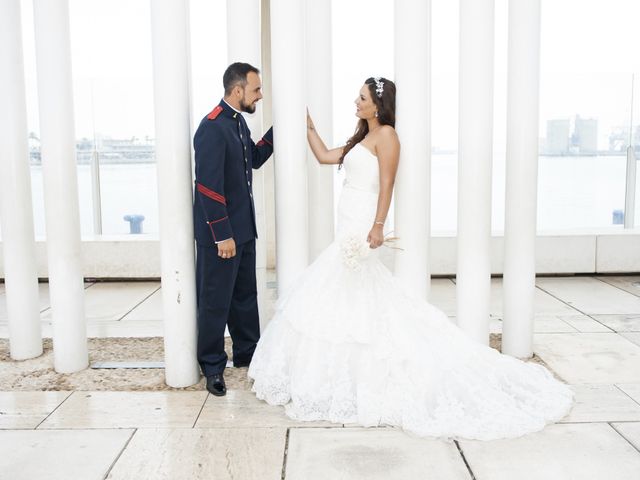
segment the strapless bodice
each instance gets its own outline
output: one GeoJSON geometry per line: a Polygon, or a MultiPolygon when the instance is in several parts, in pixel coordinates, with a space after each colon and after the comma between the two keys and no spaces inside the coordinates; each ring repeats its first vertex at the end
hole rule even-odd
{"type": "Polygon", "coordinates": [[[344,160],[344,165],[346,176],[344,183],[344,187],[357,189],[377,194],[379,191],[379,169],[377,157],[365,147],[358,143],[349,151],[344,160]]]}

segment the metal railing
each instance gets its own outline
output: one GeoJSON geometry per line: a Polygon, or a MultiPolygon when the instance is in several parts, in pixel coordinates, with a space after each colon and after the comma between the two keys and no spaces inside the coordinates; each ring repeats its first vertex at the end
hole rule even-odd
{"type": "Polygon", "coordinates": [[[97,235],[102,235],[102,208],[100,182],[100,172],[98,151],[94,149],[92,156],[91,163],[92,193],[93,224],[94,234],[97,235]]]}
{"type": "Polygon", "coordinates": [[[631,89],[629,141],[629,145],[627,149],[626,176],[625,191],[624,229],[634,228],[635,218],[635,200],[637,164],[635,156],[635,149],[633,139],[633,122],[634,100],[635,74],[631,75],[631,89]]]}
{"type": "MultiPolygon", "coordinates": [[[[100,158],[106,156],[108,163],[129,163],[132,161],[144,161],[145,163],[154,158],[153,146],[145,145],[138,149],[119,148],[100,151],[94,147],[91,152],[81,149],[78,150],[78,163],[87,163],[87,156],[89,160],[91,175],[91,182],[93,222],[93,231],[95,235],[101,235],[103,232],[102,217],[102,200],[100,176],[100,158]]],[[[140,223],[144,216],[138,219],[139,216],[134,216],[126,215],[123,220],[130,222],[131,233],[140,233],[140,223]]]]}
{"type": "Polygon", "coordinates": [[[637,161],[635,157],[634,147],[630,146],[627,149],[626,176],[625,202],[624,215],[624,229],[634,228],[635,212],[635,204],[637,161]]]}

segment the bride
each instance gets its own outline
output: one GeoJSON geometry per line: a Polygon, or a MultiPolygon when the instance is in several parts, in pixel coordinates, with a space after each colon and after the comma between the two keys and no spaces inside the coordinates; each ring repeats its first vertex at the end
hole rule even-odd
{"type": "Polygon", "coordinates": [[[359,119],[355,133],[343,147],[328,150],[308,116],[308,142],[319,163],[345,165],[346,178],[339,202],[336,239],[277,302],[275,315],[266,328],[256,348],[248,373],[257,397],[273,405],[284,405],[286,414],[294,420],[360,424],[364,426],[392,425],[420,436],[485,440],[516,437],[542,429],[548,423],[558,421],[568,413],[573,403],[573,392],[541,365],[523,362],[470,339],[436,307],[407,293],[378,258],[378,249],[384,242],[383,227],[390,206],[400,147],[395,130],[395,84],[389,80],[376,77],[365,81],[356,100],[356,115],[359,119]]]}

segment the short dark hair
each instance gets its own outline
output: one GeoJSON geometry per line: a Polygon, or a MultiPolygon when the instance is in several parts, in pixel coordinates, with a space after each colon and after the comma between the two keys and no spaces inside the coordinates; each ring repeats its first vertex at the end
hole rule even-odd
{"type": "Polygon", "coordinates": [[[260,73],[259,69],[247,63],[237,62],[230,65],[226,70],[223,76],[223,84],[226,95],[230,94],[232,90],[236,85],[240,85],[242,87],[246,86],[247,82],[247,75],[251,72],[258,74],[260,73]]]}

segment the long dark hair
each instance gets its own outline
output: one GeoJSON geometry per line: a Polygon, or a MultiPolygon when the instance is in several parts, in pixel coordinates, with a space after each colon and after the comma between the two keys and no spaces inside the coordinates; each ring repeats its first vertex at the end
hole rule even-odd
{"type": "MultiPolygon", "coordinates": [[[[364,81],[368,87],[370,95],[378,110],[378,120],[381,125],[389,125],[395,128],[395,111],[396,89],[395,85],[391,80],[381,77],[378,80],[383,83],[383,91],[380,97],[376,94],[376,82],[374,78],[370,77],[364,81]]],[[[339,161],[339,168],[341,168],[347,153],[357,144],[362,141],[369,131],[368,123],[365,119],[360,119],[357,124],[354,134],[346,143],[339,161]]]]}

